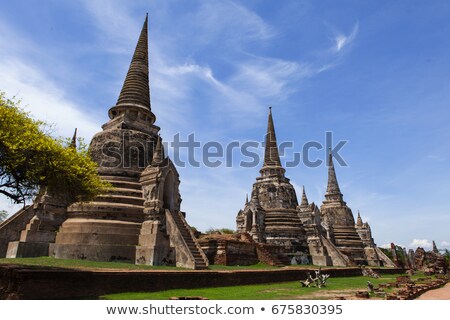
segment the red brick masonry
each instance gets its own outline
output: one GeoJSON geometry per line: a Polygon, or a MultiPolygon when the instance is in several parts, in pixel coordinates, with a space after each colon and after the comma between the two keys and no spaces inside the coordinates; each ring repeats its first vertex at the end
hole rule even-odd
{"type": "MultiPolygon", "coordinates": [[[[79,270],[45,267],[36,267],[13,265],[0,265],[0,299],[65,299],[94,298],[106,294],[126,292],[155,291],[183,288],[217,287],[294,281],[306,278],[306,273],[315,270],[314,268],[308,269],[294,269],[286,268],[275,270],[227,271],[192,270],[172,271],[157,271],[151,270],[145,271],[103,270],[99,269],[79,270]]],[[[341,277],[361,275],[361,270],[357,268],[322,268],[322,272],[341,277]]],[[[387,274],[404,273],[404,269],[397,268],[383,269],[372,268],[378,273],[387,274]]]]}

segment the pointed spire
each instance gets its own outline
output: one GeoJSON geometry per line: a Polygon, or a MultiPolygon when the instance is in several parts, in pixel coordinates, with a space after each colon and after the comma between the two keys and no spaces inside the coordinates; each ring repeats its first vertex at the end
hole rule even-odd
{"type": "Polygon", "coordinates": [[[361,227],[363,224],[363,223],[362,219],[360,215],[360,211],[358,210],[357,225],[357,226],[361,227]]]}
{"type": "Polygon", "coordinates": [[[300,208],[308,208],[309,204],[306,194],[304,185],[303,188],[302,197],[301,201],[300,208]]]}
{"type": "Polygon", "coordinates": [[[248,204],[249,200],[248,199],[248,192],[246,195],[246,199],[245,204],[248,204]]]}
{"type": "Polygon", "coordinates": [[[329,198],[333,198],[333,200],[338,200],[342,201],[342,196],[338,183],[334,167],[331,148],[329,149],[328,164],[328,181],[327,190],[325,195],[327,199],[329,198]],[[335,199],[336,197],[334,196],[338,196],[339,199],[335,199]]]}
{"type": "Polygon", "coordinates": [[[278,148],[276,138],[275,130],[272,116],[271,107],[269,107],[268,123],[265,144],[264,167],[270,166],[274,166],[281,167],[281,165],[278,148]]]}
{"type": "Polygon", "coordinates": [[[439,253],[439,251],[434,240],[432,242],[432,248],[433,246],[432,250],[433,252],[438,253],[439,253]]]}
{"type": "Polygon", "coordinates": [[[77,137],[77,128],[75,128],[74,132],[70,145],[70,147],[76,149],[77,147],[76,141],[77,137]]]}
{"type": "Polygon", "coordinates": [[[148,55],[148,14],[147,14],[132,60],[116,105],[138,105],[146,108],[151,109],[150,100],[149,78],[148,55]]]}
{"type": "Polygon", "coordinates": [[[155,149],[153,153],[153,156],[151,164],[153,166],[159,166],[163,161],[165,157],[164,156],[164,149],[162,144],[162,140],[160,136],[161,135],[158,135],[155,149]]]}

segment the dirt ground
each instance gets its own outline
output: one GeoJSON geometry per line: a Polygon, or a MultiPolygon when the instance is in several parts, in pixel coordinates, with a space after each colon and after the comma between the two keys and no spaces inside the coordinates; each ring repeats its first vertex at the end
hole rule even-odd
{"type": "Polygon", "coordinates": [[[444,287],[437,289],[428,291],[423,294],[419,297],[418,296],[417,300],[450,300],[450,283],[447,283],[444,287]]]}

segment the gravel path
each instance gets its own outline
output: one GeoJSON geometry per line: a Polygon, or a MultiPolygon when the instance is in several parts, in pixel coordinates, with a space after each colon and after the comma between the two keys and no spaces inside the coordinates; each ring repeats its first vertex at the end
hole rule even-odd
{"type": "Polygon", "coordinates": [[[450,283],[447,283],[444,287],[437,289],[428,291],[423,294],[416,299],[419,300],[450,300],[450,283]]]}

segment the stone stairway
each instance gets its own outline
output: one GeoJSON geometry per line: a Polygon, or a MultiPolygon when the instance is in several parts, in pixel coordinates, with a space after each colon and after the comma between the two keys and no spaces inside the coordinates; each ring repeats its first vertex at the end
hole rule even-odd
{"type": "Polygon", "coordinates": [[[357,265],[362,264],[366,264],[365,261],[366,261],[363,244],[354,226],[333,226],[334,238],[335,246],[343,253],[347,256],[357,265]]]}
{"type": "Polygon", "coordinates": [[[35,214],[34,206],[26,206],[10,217],[4,221],[0,223],[0,258],[6,257],[7,251],[8,246],[11,241],[20,241],[21,232],[27,225],[35,214]]]}
{"type": "Polygon", "coordinates": [[[144,200],[141,185],[137,179],[135,178],[116,176],[101,176],[102,179],[109,182],[113,186],[107,193],[99,195],[92,201],[84,203],[77,203],[73,204],[67,209],[70,217],[87,217],[99,219],[106,219],[111,218],[133,222],[142,222],[143,218],[144,200]]]}
{"type": "Polygon", "coordinates": [[[289,260],[288,263],[283,263],[279,258],[275,256],[262,245],[254,240],[250,234],[248,233],[242,233],[243,237],[248,241],[253,244],[254,244],[256,249],[258,258],[260,262],[265,263],[272,266],[283,267],[287,264],[291,263],[290,262],[289,260]]]}
{"type": "Polygon", "coordinates": [[[195,269],[208,269],[208,261],[196,239],[194,236],[192,231],[189,225],[188,225],[181,212],[175,212],[171,214],[176,225],[182,236],[194,259],[195,269]]]}

